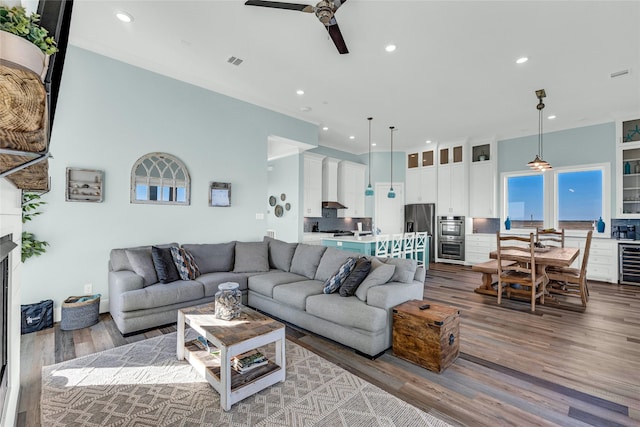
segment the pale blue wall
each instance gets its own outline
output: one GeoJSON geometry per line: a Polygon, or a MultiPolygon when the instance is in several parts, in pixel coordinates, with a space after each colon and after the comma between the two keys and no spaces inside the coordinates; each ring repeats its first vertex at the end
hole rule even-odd
{"type": "MultiPolygon", "coordinates": [[[[602,163],[609,163],[611,167],[610,187],[611,197],[611,213],[616,212],[615,206],[616,202],[615,191],[616,181],[615,177],[616,165],[616,135],[615,122],[588,126],[543,134],[543,157],[554,167],[563,167],[579,165],[602,163]]],[[[498,141],[498,177],[501,173],[528,170],[526,165],[534,158],[538,151],[538,134],[529,136],[498,141]]],[[[500,194],[500,183],[498,178],[498,186],[496,194],[500,194]]]]}
{"type": "Polygon", "coordinates": [[[42,198],[47,202],[43,214],[29,224],[27,229],[50,243],[47,253],[27,261],[24,267],[22,301],[27,304],[51,297],[57,307],[66,297],[82,293],[84,284],[92,283],[95,291],[107,298],[107,262],[111,248],[171,242],[188,243],[261,240],[267,226],[266,219],[256,221],[256,213],[267,213],[267,137],[273,135],[317,145],[317,126],[116,61],[75,47],[70,47],[67,54],[50,147],[54,157],[50,162],[51,191],[42,198]],[[191,206],[161,206],[129,204],[130,168],[141,155],[156,151],[171,153],[184,162],[191,176],[191,206]],[[65,167],[101,169],[105,171],[105,199],[103,203],[65,202],[65,167]],[[208,207],[208,186],[210,181],[232,182],[232,206],[228,208],[208,207]]]}
{"type": "Polygon", "coordinates": [[[300,198],[300,187],[303,187],[303,180],[299,180],[299,168],[301,167],[298,155],[292,155],[287,157],[275,160],[268,163],[270,169],[268,172],[268,194],[265,199],[265,203],[267,210],[267,228],[275,230],[277,239],[289,242],[296,242],[300,241],[300,231],[302,204],[304,199],[300,198]],[[282,217],[275,217],[275,208],[268,204],[268,196],[276,196],[277,203],[284,208],[286,203],[291,203],[291,210],[285,211],[282,217]],[[281,201],[280,195],[284,193],[286,197],[285,201],[281,201]]]}

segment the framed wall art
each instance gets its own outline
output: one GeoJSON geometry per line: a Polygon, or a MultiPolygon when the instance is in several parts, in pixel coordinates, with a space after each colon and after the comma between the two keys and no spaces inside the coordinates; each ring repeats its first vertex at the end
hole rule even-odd
{"type": "Polygon", "coordinates": [[[215,182],[211,182],[209,188],[209,206],[224,207],[229,207],[231,204],[231,183],[215,182]]]}

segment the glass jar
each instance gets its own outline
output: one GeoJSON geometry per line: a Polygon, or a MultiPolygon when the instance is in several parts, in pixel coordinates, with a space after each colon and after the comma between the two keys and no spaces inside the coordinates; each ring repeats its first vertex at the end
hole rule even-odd
{"type": "Polygon", "coordinates": [[[218,286],[218,290],[215,295],[215,317],[224,320],[231,320],[240,316],[241,307],[242,293],[239,289],[239,283],[228,282],[227,283],[223,283],[218,286]]]}

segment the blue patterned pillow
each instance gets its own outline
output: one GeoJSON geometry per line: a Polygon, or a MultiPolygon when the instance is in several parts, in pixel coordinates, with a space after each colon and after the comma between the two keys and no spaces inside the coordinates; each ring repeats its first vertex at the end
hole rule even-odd
{"type": "Polygon", "coordinates": [[[192,255],[188,251],[183,248],[171,247],[171,254],[181,279],[184,280],[192,280],[196,278],[200,275],[199,269],[194,260],[192,255]]]}
{"type": "Polygon", "coordinates": [[[325,281],[324,286],[323,293],[328,294],[333,293],[337,291],[355,267],[356,263],[356,258],[350,257],[338,270],[335,274],[325,281]]]}

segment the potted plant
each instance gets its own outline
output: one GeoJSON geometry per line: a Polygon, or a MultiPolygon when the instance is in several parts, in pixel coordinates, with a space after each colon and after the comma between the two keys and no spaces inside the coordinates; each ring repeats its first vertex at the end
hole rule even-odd
{"type": "MultiPolygon", "coordinates": [[[[40,241],[36,239],[34,234],[24,231],[22,233],[22,254],[21,258],[23,263],[29,258],[33,256],[38,256],[47,251],[45,247],[49,245],[47,241],[40,241]]],[[[40,215],[43,212],[38,212],[37,209],[42,205],[47,203],[40,200],[40,195],[36,193],[23,192],[22,199],[22,222],[25,223],[32,220],[36,216],[40,215]]]]}
{"type": "Polygon", "coordinates": [[[43,81],[48,67],[49,57],[58,50],[54,38],[48,35],[48,31],[39,24],[40,16],[34,12],[27,16],[26,9],[20,6],[9,7],[0,5],[0,46],[2,46],[2,59],[18,64],[35,72],[43,81]]]}

